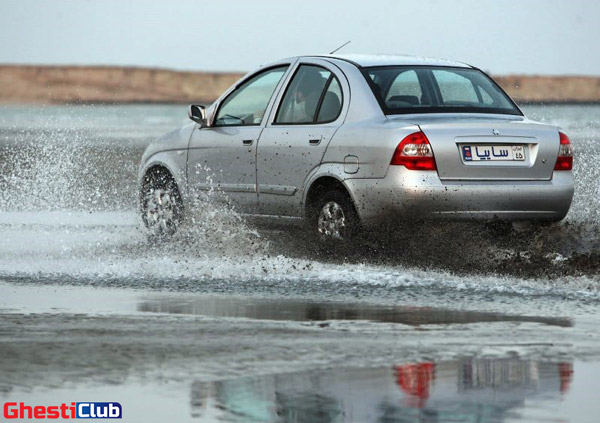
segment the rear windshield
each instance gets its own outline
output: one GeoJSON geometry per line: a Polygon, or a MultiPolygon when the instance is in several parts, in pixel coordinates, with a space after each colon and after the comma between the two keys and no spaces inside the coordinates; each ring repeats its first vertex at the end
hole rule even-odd
{"type": "Polygon", "coordinates": [[[444,67],[416,66],[387,66],[379,67],[363,68],[363,72],[385,114],[426,113],[485,113],[522,115],[518,108],[501,88],[481,71],[475,69],[444,67]]]}

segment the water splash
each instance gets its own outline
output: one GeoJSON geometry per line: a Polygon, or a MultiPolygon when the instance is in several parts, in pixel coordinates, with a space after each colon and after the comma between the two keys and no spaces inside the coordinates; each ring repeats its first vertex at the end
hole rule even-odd
{"type": "MultiPolygon", "coordinates": [[[[204,286],[249,284],[256,289],[267,286],[296,286],[300,291],[326,285],[353,287],[424,287],[431,289],[515,293],[522,295],[597,295],[600,290],[598,277],[600,245],[598,194],[598,148],[593,137],[587,138],[577,131],[590,135],[588,128],[569,128],[577,152],[576,167],[577,188],[573,207],[566,222],[546,228],[491,238],[484,230],[466,231],[459,225],[431,225],[382,244],[368,240],[352,250],[327,254],[312,251],[301,231],[255,228],[225,203],[217,201],[214,192],[207,192],[199,198],[175,237],[168,242],[150,243],[137,212],[137,166],[143,150],[152,137],[180,124],[177,107],[137,107],[138,113],[122,114],[128,108],[47,108],[39,112],[47,118],[32,123],[13,110],[14,117],[0,115],[0,127],[3,141],[0,155],[0,233],[0,277],[96,284],[109,281],[126,286],[138,283],[145,287],[183,284],[186,290],[204,286]],[[140,115],[147,117],[142,131],[138,133],[140,115]]],[[[561,124],[560,111],[552,122],[561,124]]]]}

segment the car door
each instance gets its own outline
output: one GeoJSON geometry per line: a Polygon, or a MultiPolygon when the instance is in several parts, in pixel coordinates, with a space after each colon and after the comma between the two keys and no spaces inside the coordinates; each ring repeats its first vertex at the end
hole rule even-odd
{"type": "Polygon", "coordinates": [[[284,64],[260,71],[244,80],[227,95],[216,107],[214,117],[209,127],[197,128],[193,131],[190,141],[188,153],[188,181],[191,194],[195,197],[206,191],[212,190],[216,193],[215,199],[225,200],[240,212],[256,212],[257,204],[256,175],[256,150],[257,142],[264,127],[264,116],[270,109],[274,95],[290,64],[284,64]]]}
{"type": "Polygon", "coordinates": [[[344,99],[349,97],[349,87],[346,79],[339,69],[328,61],[315,59],[300,61],[296,66],[286,88],[278,97],[278,107],[273,109],[271,117],[260,138],[257,153],[257,179],[259,199],[259,209],[262,214],[284,216],[301,216],[302,210],[303,186],[308,174],[320,164],[328,144],[341,124],[347,107],[344,103],[344,99]]]}

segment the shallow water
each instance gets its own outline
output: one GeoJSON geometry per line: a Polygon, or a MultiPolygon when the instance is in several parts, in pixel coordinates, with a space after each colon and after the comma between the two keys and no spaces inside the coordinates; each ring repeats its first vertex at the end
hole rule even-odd
{"type": "Polygon", "coordinates": [[[447,302],[450,308],[375,303],[359,299],[341,301],[258,294],[249,295],[181,292],[13,282],[0,284],[0,397],[3,402],[23,402],[29,405],[51,405],[74,401],[120,401],[127,419],[148,421],[263,422],[471,421],[500,422],[561,421],[594,422],[600,409],[593,397],[598,388],[598,319],[596,308],[562,301],[544,310],[513,306],[519,301],[495,306],[496,312],[485,311],[485,304],[466,298],[447,302]]]}
{"type": "Polygon", "coordinates": [[[409,236],[365,240],[358,248],[333,256],[314,250],[297,228],[246,221],[230,209],[207,199],[172,241],[162,244],[149,243],[136,212],[138,161],[146,145],[155,137],[186,122],[185,106],[102,106],[0,107],[0,357],[0,397],[5,401],[17,399],[49,403],[74,400],[119,401],[138,419],[184,421],[468,421],[547,421],[551,418],[584,422],[598,407],[585,401],[586,392],[599,388],[591,374],[598,373],[600,312],[600,166],[600,106],[527,106],[528,116],[562,126],[575,146],[576,195],[566,221],[543,229],[521,228],[517,232],[492,236],[483,229],[465,235],[460,225],[414,227],[409,236]],[[397,385],[398,366],[435,362],[430,396],[425,402],[397,385]],[[499,376],[470,387],[463,379],[467,368],[499,376]],[[566,391],[561,371],[574,370],[566,391]],[[143,394],[155,403],[144,411],[143,394]],[[174,405],[172,416],[165,412],[166,403],[174,405]]]}
{"type": "MultiPolygon", "coordinates": [[[[0,107],[0,211],[0,223],[4,236],[0,246],[5,258],[0,261],[0,276],[45,276],[138,278],[206,278],[311,279],[327,271],[327,278],[360,279],[361,269],[346,270],[349,266],[327,265],[330,258],[315,256],[298,233],[287,229],[262,231],[252,223],[244,222],[232,211],[210,204],[199,207],[193,220],[189,221],[178,238],[169,246],[160,248],[160,269],[156,269],[155,251],[149,251],[136,211],[137,191],[136,173],[141,152],[154,137],[186,122],[184,106],[102,106],[0,107]],[[25,271],[19,259],[31,262],[25,271]],[[261,266],[247,266],[257,260],[261,266]],[[217,258],[223,265],[211,264],[217,258]]],[[[483,231],[464,231],[460,225],[425,226],[390,242],[365,245],[344,254],[351,265],[365,266],[367,283],[376,274],[393,283],[406,274],[406,268],[469,274],[516,276],[529,281],[505,283],[506,290],[537,285],[543,290],[592,295],[598,294],[597,274],[600,267],[600,232],[598,199],[600,195],[600,168],[596,164],[600,158],[600,106],[530,106],[525,109],[531,117],[562,126],[571,137],[576,150],[575,169],[577,181],[575,198],[566,222],[538,231],[525,229],[508,237],[493,237],[483,231]],[[530,282],[535,279],[566,278],[560,283],[530,282]],[[424,257],[420,247],[425,243],[429,246],[424,257]]]]}

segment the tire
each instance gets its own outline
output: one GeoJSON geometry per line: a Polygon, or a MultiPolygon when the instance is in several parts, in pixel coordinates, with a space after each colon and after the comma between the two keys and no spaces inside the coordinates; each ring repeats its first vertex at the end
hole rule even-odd
{"type": "Polygon", "coordinates": [[[360,220],[351,199],[347,193],[336,190],[324,192],[313,205],[310,210],[308,222],[311,233],[323,244],[332,242],[337,243],[344,243],[349,241],[356,237],[360,231],[360,220]]]}
{"type": "Polygon", "coordinates": [[[183,214],[183,205],[180,193],[174,180],[171,175],[163,171],[154,171],[146,175],[140,196],[141,202],[141,217],[152,238],[163,238],[171,236],[176,233],[178,227],[182,220],[183,214]]]}

